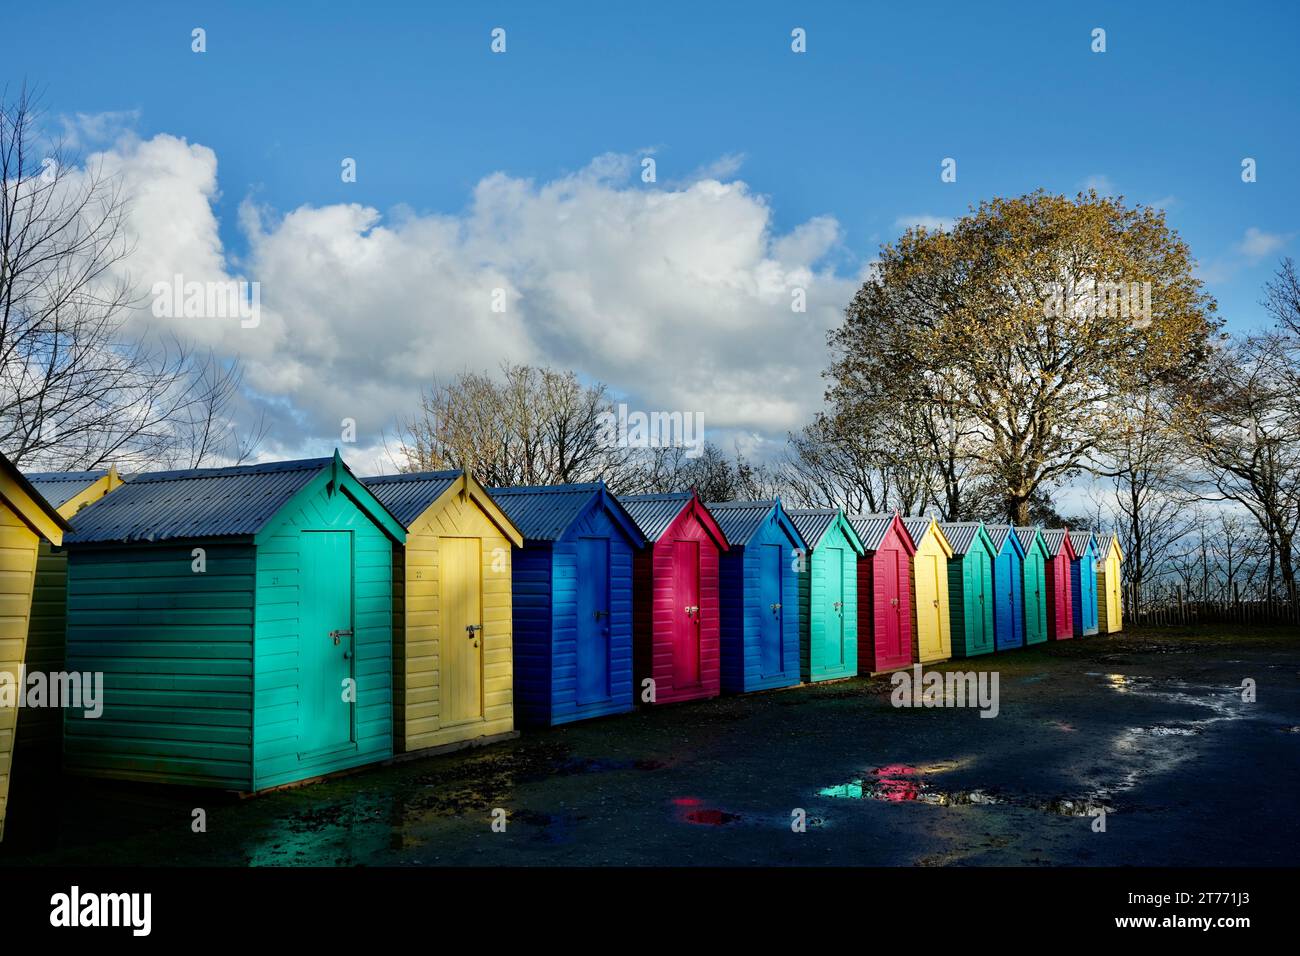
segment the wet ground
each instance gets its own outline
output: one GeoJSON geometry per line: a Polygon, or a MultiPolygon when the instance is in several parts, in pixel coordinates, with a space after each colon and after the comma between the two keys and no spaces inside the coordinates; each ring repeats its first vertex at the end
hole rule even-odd
{"type": "Polygon", "coordinates": [[[972,708],[894,708],[888,678],[864,679],[672,706],[524,735],[504,744],[377,768],[301,788],[241,800],[226,794],[81,780],[25,780],[18,765],[0,864],[436,865],[749,864],[1024,865],[1300,865],[1300,634],[1293,630],[1166,629],[1111,638],[1100,637],[939,666],[938,670],[997,670],[1001,712],[989,720],[972,708]],[[206,810],[207,833],[191,832],[192,809],[206,810]],[[1256,702],[1242,700],[1245,680],[1254,681],[1256,702]]]}

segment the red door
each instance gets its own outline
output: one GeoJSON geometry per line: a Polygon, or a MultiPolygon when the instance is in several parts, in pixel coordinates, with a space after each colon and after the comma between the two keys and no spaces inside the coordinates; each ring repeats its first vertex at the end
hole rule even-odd
{"type": "Polygon", "coordinates": [[[883,604],[878,613],[878,619],[883,616],[883,646],[880,650],[882,659],[891,663],[897,660],[900,653],[900,595],[898,556],[894,550],[878,552],[877,559],[878,570],[881,575],[881,588],[878,592],[878,599],[883,604]]]}
{"type": "Polygon", "coordinates": [[[673,689],[698,685],[700,681],[700,630],[699,545],[696,541],[678,540],[673,542],[674,605],[673,609],[673,689]]]}

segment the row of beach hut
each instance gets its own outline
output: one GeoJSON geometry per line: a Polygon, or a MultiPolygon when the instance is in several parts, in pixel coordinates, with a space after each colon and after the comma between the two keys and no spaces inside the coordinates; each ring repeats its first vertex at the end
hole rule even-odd
{"type": "Polygon", "coordinates": [[[103,712],[0,709],[0,837],[12,760],[28,749],[61,747],[64,768],[86,775],[259,791],[410,753],[432,752],[513,735],[516,725],[552,725],[629,711],[640,702],[660,704],[837,679],[1121,629],[1120,548],[1113,535],[789,508],[775,501],[705,503],[693,492],[615,497],[602,483],[487,489],[461,470],[360,478],[334,457],[236,467],[143,473],[124,482],[115,471],[23,475],[0,455],[0,676],[35,672],[103,674],[103,712]]]}

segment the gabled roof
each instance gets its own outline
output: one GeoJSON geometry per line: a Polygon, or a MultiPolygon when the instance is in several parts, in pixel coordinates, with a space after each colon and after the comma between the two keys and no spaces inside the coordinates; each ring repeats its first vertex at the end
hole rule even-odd
{"type": "Polygon", "coordinates": [[[114,465],[106,470],[30,473],[26,475],[41,494],[66,518],[71,518],[79,509],[87,506],[109,492],[121,486],[123,482],[114,465]]]}
{"type": "Polygon", "coordinates": [[[1124,554],[1117,535],[1113,533],[1106,535],[1099,535],[1097,545],[1097,553],[1099,557],[1106,555],[1110,548],[1114,548],[1122,561],[1124,554]]]}
{"type": "Polygon", "coordinates": [[[903,517],[902,521],[916,547],[920,548],[924,539],[927,534],[934,534],[945,554],[949,556],[953,555],[953,550],[938,522],[933,517],[914,516],[910,517],[903,517]]]}
{"type": "Polygon", "coordinates": [[[840,509],[797,509],[789,512],[792,521],[810,548],[815,550],[822,539],[832,527],[840,527],[851,547],[860,555],[866,552],[856,531],[840,509]]]}
{"type": "Polygon", "coordinates": [[[7,457],[0,453],[0,498],[33,532],[55,545],[61,544],[69,527],[67,522],[56,509],[18,469],[7,457]]]}
{"type": "Polygon", "coordinates": [[[896,513],[882,514],[852,515],[847,517],[861,541],[866,552],[878,551],[896,520],[901,527],[900,537],[904,539],[906,546],[914,550],[914,544],[905,526],[896,513]]]}
{"type": "Polygon", "coordinates": [[[982,542],[995,556],[997,552],[987,534],[983,532],[983,522],[974,522],[940,522],[939,526],[949,543],[955,556],[960,557],[966,555],[977,542],[982,542]]]}
{"type": "Polygon", "coordinates": [[[1042,534],[1050,557],[1056,557],[1065,547],[1072,556],[1074,552],[1068,529],[1063,528],[1059,529],[1043,529],[1042,534]]]}
{"type": "Polygon", "coordinates": [[[613,519],[624,531],[636,547],[643,547],[646,542],[639,528],[618,499],[608,492],[607,486],[602,482],[541,486],[519,486],[488,489],[490,494],[518,529],[526,541],[555,541],[565,536],[572,524],[584,515],[598,502],[608,509],[613,519]]]}
{"type": "Polygon", "coordinates": [[[277,516],[291,500],[328,471],[327,481],[339,487],[349,480],[360,494],[349,494],[391,535],[400,532],[390,514],[366,492],[337,453],[329,457],[218,468],[188,469],[138,474],[116,491],[87,506],[75,516],[72,533],[65,538],[68,544],[151,542],[204,538],[243,538],[256,536],[274,523],[277,516]]]}
{"type": "Polygon", "coordinates": [[[1023,558],[1025,548],[1017,535],[1012,533],[1014,528],[1008,524],[985,524],[985,531],[988,535],[994,547],[996,553],[1000,554],[1005,544],[1010,541],[1012,548],[1023,558]]]}
{"type": "Polygon", "coordinates": [[[723,551],[728,549],[727,538],[716,520],[694,492],[673,492],[667,493],[617,496],[648,542],[657,542],[666,532],[680,514],[688,508],[694,506],[698,517],[723,551]]]}
{"type": "Polygon", "coordinates": [[[404,527],[409,528],[424,512],[459,480],[464,472],[457,469],[449,470],[366,477],[361,480],[404,527]]]}
{"type": "Polygon", "coordinates": [[[781,523],[799,548],[807,548],[807,543],[778,499],[772,500],[713,502],[706,504],[732,546],[746,546],[774,512],[777,521],[781,523]]]}
{"type": "Polygon", "coordinates": [[[1077,556],[1081,557],[1087,552],[1088,548],[1094,544],[1095,536],[1093,532],[1081,530],[1074,530],[1070,532],[1071,543],[1077,556]]]}
{"type": "Polygon", "coordinates": [[[444,507],[459,493],[474,500],[497,528],[517,547],[522,547],[523,537],[519,530],[481,484],[461,469],[406,473],[362,478],[364,485],[394,516],[403,527],[410,530],[423,515],[432,509],[444,507]]]}
{"type": "Polygon", "coordinates": [[[1041,529],[1035,526],[1018,526],[1014,528],[1016,537],[1020,544],[1022,552],[1026,554],[1034,547],[1035,541],[1050,557],[1046,542],[1042,535],[1041,529]]]}

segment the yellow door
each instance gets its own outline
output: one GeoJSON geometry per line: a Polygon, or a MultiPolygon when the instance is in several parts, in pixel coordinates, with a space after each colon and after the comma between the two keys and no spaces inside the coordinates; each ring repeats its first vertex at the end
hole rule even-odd
{"type": "Polygon", "coordinates": [[[916,593],[918,628],[917,636],[919,660],[925,662],[940,656],[941,627],[938,587],[938,556],[927,552],[916,552],[916,593]]]}
{"type": "Polygon", "coordinates": [[[1120,563],[1117,557],[1112,552],[1107,561],[1107,569],[1106,582],[1108,590],[1107,613],[1110,631],[1117,632],[1122,630],[1122,612],[1120,563]]]}
{"type": "Polygon", "coordinates": [[[477,538],[444,538],[440,542],[441,666],[442,726],[483,719],[483,703],[481,583],[481,541],[477,538]]]}

